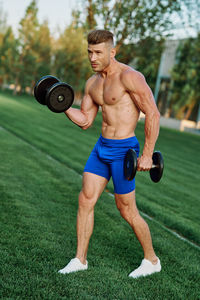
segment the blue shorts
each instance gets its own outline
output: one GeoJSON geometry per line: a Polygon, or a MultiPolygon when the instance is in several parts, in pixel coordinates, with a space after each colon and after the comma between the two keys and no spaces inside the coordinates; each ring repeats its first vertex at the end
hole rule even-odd
{"type": "Polygon", "coordinates": [[[112,139],[107,139],[102,136],[101,135],[96,144],[89,157],[83,172],[88,172],[104,177],[109,181],[111,176],[113,181],[114,187],[114,192],[117,194],[125,194],[135,190],[135,178],[131,181],[127,180],[124,175],[124,159],[127,152],[130,148],[134,149],[139,157],[139,143],[136,137],[132,137],[125,139],[118,140],[112,139]]]}

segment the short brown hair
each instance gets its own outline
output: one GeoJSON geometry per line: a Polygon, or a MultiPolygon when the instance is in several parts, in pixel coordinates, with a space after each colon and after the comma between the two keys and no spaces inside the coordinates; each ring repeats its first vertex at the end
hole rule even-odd
{"type": "Polygon", "coordinates": [[[88,44],[92,44],[93,45],[105,42],[110,42],[113,46],[114,44],[113,33],[109,32],[111,31],[105,30],[101,30],[95,29],[97,30],[93,30],[90,32],[89,33],[87,38],[88,44]]]}

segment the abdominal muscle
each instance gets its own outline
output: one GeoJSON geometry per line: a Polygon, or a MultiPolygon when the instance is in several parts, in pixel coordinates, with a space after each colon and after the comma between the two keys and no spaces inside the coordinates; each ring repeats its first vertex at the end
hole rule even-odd
{"type": "Polygon", "coordinates": [[[114,104],[103,104],[102,107],[102,115],[103,119],[102,126],[102,135],[104,138],[113,139],[124,139],[135,136],[135,130],[139,116],[139,111],[134,104],[129,95],[128,97],[124,97],[116,103],[114,104]]]}

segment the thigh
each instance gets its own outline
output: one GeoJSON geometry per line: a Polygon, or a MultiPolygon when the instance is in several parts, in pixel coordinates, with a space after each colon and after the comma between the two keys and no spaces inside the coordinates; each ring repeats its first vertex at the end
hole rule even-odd
{"type": "Polygon", "coordinates": [[[106,178],[108,182],[111,176],[111,173],[109,164],[101,160],[98,153],[98,144],[96,144],[89,157],[85,166],[84,170],[85,174],[87,172],[106,178]]]}
{"type": "Polygon", "coordinates": [[[104,177],[91,173],[87,172],[84,172],[83,176],[82,187],[82,191],[87,199],[89,200],[90,199],[96,202],[102,193],[108,182],[108,180],[104,177]]]}
{"type": "Polygon", "coordinates": [[[115,194],[127,194],[135,190],[135,177],[133,180],[129,181],[125,178],[124,171],[124,159],[120,159],[122,160],[117,160],[112,163],[111,167],[113,184],[114,186],[114,190],[115,194]]]}

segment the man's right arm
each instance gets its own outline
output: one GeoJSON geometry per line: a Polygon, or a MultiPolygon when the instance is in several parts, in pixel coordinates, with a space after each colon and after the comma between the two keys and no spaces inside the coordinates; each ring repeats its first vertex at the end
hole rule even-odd
{"type": "Polygon", "coordinates": [[[89,93],[89,88],[91,84],[93,81],[93,77],[87,81],[85,89],[85,93],[82,101],[80,109],[73,108],[69,108],[69,109],[65,111],[66,116],[74,123],[80,127],[80,128],[85,129],[89,128],[92,124],[97,114],[99,106],[95,103],[94,102],[89,93]]]}

